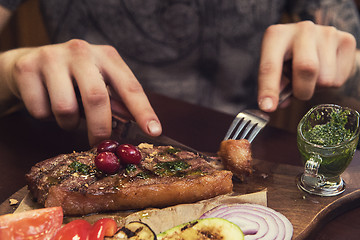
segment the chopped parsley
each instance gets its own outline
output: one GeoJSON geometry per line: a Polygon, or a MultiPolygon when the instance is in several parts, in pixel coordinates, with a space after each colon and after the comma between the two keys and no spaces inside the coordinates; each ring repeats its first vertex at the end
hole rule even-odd
{"type": "Polygon", "coordinates": [[[76,161],[72,162],[69,166],[71,169],[71,173],[79,173],[84,175],[88,175],[90,172],[90,167],[87,165],[79,162],[79,161],[76,161]]]}
{"type": "Polygon", "coordinates": [[[156,164],[155,166],[156,170],[155,169],[155,174],[161,176],[170,176],[179,175],[180,172],[185,170],[189,168],[190,166],[187,162],[183,161],[174,161],[170,162],[161,162],[156,164]]]}
{"type": "Polygon", "coordinates": [[[142,179],[147,179],[151,176],[147,173],[145,172],[141,172],[137,174],[136,177],[142,179]]]}
{"type": "Polygon", "coordinates": [[[137,167],[135,164],[127,164],[125,170],[128,174],[129,173],[136,171],[137,167]]]}
{"type": "Polygon", "coordinates": [[[175,155],[179,152],[181,152],[181,149],[176,148],[172,147],[168,147],[168,148],[164,150],[165,151],[159,153],[158,155],[161,156],[166,156],[167,154],[171,155],[175,155]]]}
{"type": "Polygon", "coordinates": [[[175,154],[181,151],[181,150],[177,148],[169,147],[170,148],[166,149],[166,153],[173,154],[175,154]]]}
{"type": "MultiPolygon", "coordinates": [[[[341,110],[335,110],[330,113],[330,120],[323,124],[319,124],[314,126],[305,132],[304,133],[305,138],[312,143],[324,146],[330,146],[339,144],[351,138],[353,134],[351,130],[346,128],[346,126],[350,112],[349,110],[339,111],[341,110]]],[[[322,117],[319,113],[312,117],[318,120],[322,117]]]]}

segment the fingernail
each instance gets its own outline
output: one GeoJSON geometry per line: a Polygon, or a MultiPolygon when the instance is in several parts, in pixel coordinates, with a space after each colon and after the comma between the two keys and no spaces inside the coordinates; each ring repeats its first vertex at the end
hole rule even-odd
{"type": "Polygon", "coordinates": [[[261,109],[266,111],[267,110],[271,110],[273,107],[273,102],[271,98],[267,97],[265,98],[263,98],[259,103],[259,105],[261,109]]]}
{"type": "Polygon", "coordinates": [[[151,120],[150,122],[149,120],[148,127],[147,125],[149,132],[153,135],[160,135],[161,133],[161,126],[159,122],[155,120],[151,120]]]}

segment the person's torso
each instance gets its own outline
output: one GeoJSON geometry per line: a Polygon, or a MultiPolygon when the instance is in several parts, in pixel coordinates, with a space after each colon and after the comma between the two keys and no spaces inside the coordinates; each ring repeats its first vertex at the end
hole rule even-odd
{"type": "Polygon", "coordinates": [[[52,42],[62,42],[75,38],[83,39],[95,44],[108,44],[114,46],[130,67],[145,88],[194,103],[216,108],[226,112],[236,112],[247,103],[255,100],[256,78],[262,35],[266,28],[270,25],[278,22],[284,7],[284,0],[180,0],[173,1],[153,0],[81,0],[77,1],[67,0],[44,0],[41,5],[52,42]]]}

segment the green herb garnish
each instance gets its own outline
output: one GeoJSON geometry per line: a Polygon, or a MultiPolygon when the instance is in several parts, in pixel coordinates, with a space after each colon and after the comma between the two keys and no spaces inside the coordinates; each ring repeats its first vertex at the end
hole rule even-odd
{"type": "Polygon", "coordinates": [[[183,171],[191,166],[186,162],[184,161],[173,161],[171,162],[161,162],[156,164],[155,167],[156,168],[155,173],[156,174],[160,176],[170,176],[179,175],[179,172],[183,171]]]}
{"type": "MultiPolygon", "coordinates": [[[[351,138],[353,134],[352,130],[345,128],[348,121],[348,117],[350,113],[348,109],[344,111],[334,111],[330,113],[330,120],[323,124],[319,124],[314,126],[304,133],[305,138],[312,143],[324,146],[328,146],[335,145],[339,144],[351,138]]],[[[318,120],[321,119],[322,116],[319,114],[312,117],[318,120]]]]}
{"type": "Polygon", "coordinates": [[[148,173],[145,172],[141,172],[137,174],[136,177],[142,179],[148,179],[150,177],[148,173]]]}
{"type": "Polygon", "coordinates": [[[87,165],[79,162],[79,161],[76,161],[72,162],[69,166],[71,169],[71,173],[75,173],[76,172],[84,175],[88,175],[90,172],[90,167],[87,165]]]}
{"type": "Polygon", "coordinates": [[[166,149],[162,152],[158,153],[159,156],[164,156],[168,154],[172,155],[176,155],[177,153],[181,151],[182,150],[177,148],[171,147],[170,147],[166,149]]]}
{"type": "Polygon", "coordinates": [[[129,173],[136,171],[137,168],[135,164],[127,164],[125,170],[128,174],[129,173]]]}
{"type": "Polygon", "coordinates": [[[177,148],[169,147],[170,148],[166,149],[166,153],[173,154],[175,154],[181,151],[181,150],[177,148]]]}

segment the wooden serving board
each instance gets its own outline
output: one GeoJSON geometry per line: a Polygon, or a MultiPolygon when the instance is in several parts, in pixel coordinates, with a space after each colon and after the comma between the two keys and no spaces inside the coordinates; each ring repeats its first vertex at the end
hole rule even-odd
{"type": "Polygon", "coordinates": [[[337,216],[360,205],[360,152],[357,151],[352,162],[342,176],[346,183],[346,190],[342,194],[332,197],[322,197],[308,194],[298,189],[296,183],[296,179],[303,171],[303,167],[284,164],[278,164],[271,162],[256,160],[254,164],[256,171],[251,177],[246,180],[246,183],[236,184],[235,191],[247,193],[256,190],[267,188],[268,193],[267,197],[268,201],[268,207],[272,208],[282,213],[290,220],[294,227],[294,232],[293,239],[309,239],[318,229],[322,227],[328,222],[337,216]]]}
{"type": "MultiPolygon", "coordinates": [[[[293,239],[307,239],[314,233],[331,219],[342,213],[360,205],[360,154],[358,151],[353,161],[342,176],[347,183],[345,192],[338,196],[330,197],[322,197],[310,195],[299,190],[296,185],[296,177],[303,172],[303,167],[284,164],[280,164],[254,159],[254,174],[241,183],[234,179],[234,191],[240,193],[251,193],[267,189],[268,206],[282,213],[290,220],[294,227],[294,232],[293,239]]],[[[9,200],[7,200],[0,205],[0,214],[10,213],[15,210],[15,206],[10,206],[9,200]]],[[[16,199],[20,202],[28,192],[25,186],[9,198],[10,199],[16,199]]]]}

